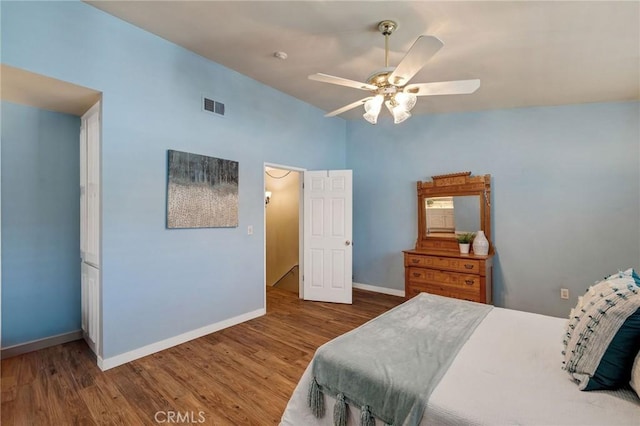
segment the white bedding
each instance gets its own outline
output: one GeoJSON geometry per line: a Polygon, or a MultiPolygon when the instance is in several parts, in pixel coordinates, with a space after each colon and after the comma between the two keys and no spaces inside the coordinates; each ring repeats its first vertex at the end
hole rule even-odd
{"type": "MultiPolygon", "coordinates": [[[[549,425],[640,425],[640,399],[632,390],[582,392],[570,379],[569,375],[561,369],[562,337],[567,320],[500,308],[494,308],[478,327],[460,351],[447,372],[431,395],[421,425],[487,425],[510,424],[549,425]]],[[[331,425],[334,399],[325,395],[326,414],[323,419],[315,419],[307,405],[307,395],[311,374],[308,366],[293,394],[282,417],[281,425],[300,426],[331,425]]],[[[359,410],[349,406],[349,425],[359,426],[359,410]]]]}

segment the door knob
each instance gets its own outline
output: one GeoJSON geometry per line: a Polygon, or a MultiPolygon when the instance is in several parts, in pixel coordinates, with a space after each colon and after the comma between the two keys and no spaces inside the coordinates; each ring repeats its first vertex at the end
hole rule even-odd
{"type": "Polygon", "coordinates": [[[345,246],[349,246],[351,243],[351,241],[347,240],[345,242],[345,246]]]}

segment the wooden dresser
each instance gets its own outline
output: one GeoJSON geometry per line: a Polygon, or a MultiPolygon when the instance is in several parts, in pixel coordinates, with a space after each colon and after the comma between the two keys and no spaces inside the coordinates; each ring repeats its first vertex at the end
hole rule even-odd
{"type": "Polygon", "coordinates": [[[406,250],[404,254],[405,276],[405,298],[412,298],[421,292],[485,303],[492,303],[492,255],[482,256],[443,251],[415,250],[406,250]]]}
{"type": "MultiPolygon", "coordinates": [[[[492,304],[492,264],[495,250],[491,241],[491,175],[471,176],[471,172],[460,172],[446,175],[432,176],[432,181],[417,182],[418,232],[415,248],[404,251],[405,280],[405,297],[410,298],[422,292],[483,303],[492,304]],[[476,233],[482,230],[489,243],[488,253],[484,256],[476,253],[462,254],[457,240],[461,234],[476,233]],[[443,206],[446,207],[450,222],[442,226],[439,221],[433,221],[434,216],[442,215],[443,206]]],[[[479,252],[483,247],[477,246],[479,252]]]]}

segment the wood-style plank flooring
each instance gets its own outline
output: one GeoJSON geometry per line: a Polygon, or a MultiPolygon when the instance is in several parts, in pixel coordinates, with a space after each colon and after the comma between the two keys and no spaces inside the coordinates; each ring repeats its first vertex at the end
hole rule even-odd
{"type": "Polygon", "coordinates": [[[288,400],[317,347],[403,302],[403,298],[358,290],[354,290],[353,305],[346,305],[300,301],[294,293],[274,288],[267,288],[267,315],[103,372],[99,371],[91,352],[82,340],[3,360],[1,367],[1,422],[3,426],[24,425],[150,425],[177,423],[215,425],[273,425],[278,424],[288,400]]]}

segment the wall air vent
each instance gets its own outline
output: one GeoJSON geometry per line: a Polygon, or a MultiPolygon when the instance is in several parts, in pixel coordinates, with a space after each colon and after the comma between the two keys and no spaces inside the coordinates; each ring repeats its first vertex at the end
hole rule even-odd
{"type": "Polygon", "coordinates": [[[225,116],[225,104],[214,100],[207,97],[203,97],[203,110],[209,112],[213,113],[219,116],[225,116]]]}

